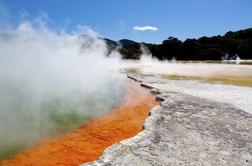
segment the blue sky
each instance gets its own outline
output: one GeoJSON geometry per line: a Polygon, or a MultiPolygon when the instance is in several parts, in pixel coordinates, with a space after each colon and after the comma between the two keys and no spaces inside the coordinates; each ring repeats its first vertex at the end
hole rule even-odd
{"type": "MultiPolygon", "coordinates": [[[[158,43],[170,36],[175,36],[182,40],[189,38],[195,38],[203,36],[209,36],[223,34],[229,30],[233,31],[252,27],[252,0],[0,0],[0,14],[5,15],[4,21],[16,25],[20,19],[20,13],[29,13],[28,19],[32,19],[38,16],[42,11],[47,13],[50,19],[50,27],[57,29],[64,26],[68,31],[72,31],[77,25],[85,25],[89,26],[104,37],[110,38],[116,40],[124,38],[140,41],[158,43]]],[[[3,15],[1,18],[3,23],[3,15]]]]}

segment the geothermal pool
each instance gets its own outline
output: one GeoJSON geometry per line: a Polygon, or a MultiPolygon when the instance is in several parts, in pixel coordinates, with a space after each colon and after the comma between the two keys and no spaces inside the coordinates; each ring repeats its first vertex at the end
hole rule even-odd
{"type": "Polygon", "coordinates": [[[131,80],[126,79],[124,80],[125,90],[120,104],[114,107],[112,111],[103,116],[100,116],[86,123],[73,132],[69,132],[63,135],[43,141],[39,144],[7,160],[0,162],[0,164],[4,166],[29,165],[43,166],[44,165],[77,165],[98,159],[102,154],[105,148],[119,141],[133,136],[142,130],[144,121],[152,107],[158,104],[148,90],[131,80]]]}
{"type": "Polygon", "coordinates": [[[21,87],[14,82],[9,81],[8,83],[2,82],[0,84],[1,97],[0,115],[1,119],[0,124],[0,159],[6,159],[23,150],[36,144],[42,140],[50,138],[72,130],[77,128],[92,117],[104,115],[121,102],[122,96],[125,87],[121,83],[108,82],[96,90],[90,92],[81,90],[77,91],[73,90],[68,92],[58,91],[56,92],[52,90],[44,91],[42,95],[38,94],[28,87],[21,87]]]}

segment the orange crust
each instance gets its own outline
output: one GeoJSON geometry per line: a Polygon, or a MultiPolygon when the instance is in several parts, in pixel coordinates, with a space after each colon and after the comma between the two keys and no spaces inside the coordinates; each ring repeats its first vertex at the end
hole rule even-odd
{"type": "Polygon", "coordinates": [[[15,156],[8,160],[1,161],[0,166],[57,166],[76,166],[82,163],[89,162],[98,159],[102,154],[105,148],[121,140],[132,137],[142,130],[144,121],[148,114],[151,108],[158,104],[148,90],[131,80],[126,80],[127,88],[121,104],[114,109],[107,115],[93,119],[74,131],[55,138],[46,140],[35,146],[15,156]]]}

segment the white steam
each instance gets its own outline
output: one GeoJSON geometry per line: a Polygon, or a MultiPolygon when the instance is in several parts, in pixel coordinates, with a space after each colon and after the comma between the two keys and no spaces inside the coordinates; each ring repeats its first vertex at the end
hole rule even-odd
{"type": "Polygon", "coordinates": [[[4,158],[25,147],[30,146],[40,140],[70,129],[77,127],[87,119],[93,116],[106,113],[119,102],[123,87],[116,79],[118,79],[118,74],[116,70],[118,59],[106,57],[107,52],[107,48],[103,40],[96,37],[96,33],[87,27],[79,27],[78,30],[71,34],[63,33],[58,33],[46,27],[43,21],[39,19],[40,24],[36,27],[32,22],[25,21],[16,28],[6,30],[0,32],[0,123],[0,158],[4,158]]]}

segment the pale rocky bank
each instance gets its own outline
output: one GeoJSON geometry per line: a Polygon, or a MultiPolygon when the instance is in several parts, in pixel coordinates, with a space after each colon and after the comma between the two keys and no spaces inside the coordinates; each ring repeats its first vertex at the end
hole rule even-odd
{"type": "Polygon", "coordinates": [[[164,87],[169,85],[169,80],[151,75],[137,74],[130,74],[127,76],[140,82],[142,86],[148,87],[155,94],[157,99],[161,101],[161,105],[154,107],[151,111],[150,115],[146,120],[144,126],[144,130],[133,137],[113,145],[105,150],[103,155],[96,161],[84,164],[81,166],[98,166],[102,165],[129,166],[147,166],[192,165],[207,165],[252,166],[252,128],[251,100],[251,92],[252,88],[245,89],[249,96],[243,102],[244,106],[238,107],[229,102],[225,103],[195,95],[176,91],[164,87]]]}

